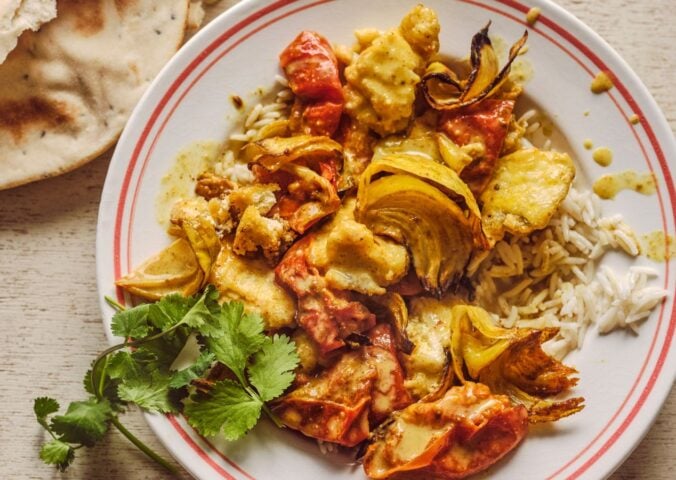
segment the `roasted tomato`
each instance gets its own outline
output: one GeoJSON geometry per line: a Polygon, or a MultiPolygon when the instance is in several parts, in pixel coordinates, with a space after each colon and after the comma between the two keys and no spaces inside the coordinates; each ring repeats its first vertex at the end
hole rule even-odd
{"type": "Polygon", "coordinates": [[[272,409],[288,427],[298,430],[310,437],[351,447],[367,439],[372,426],[380,422],[395,410],[403,408],[411,403],[411,399],[403,385],[403,372],[394,352],[394,342],[390,326],[382,324],[377,326],[367,334],[373,344],[345,354],[331,367],[276,402],[272,409]]]}
{"type": "Polygon", "coordinates": [[[291,126],[294,131],[308,134],[332,136],[338,128],[343,108],[344,100],[339,76],[337,59],[328,41],[319,34],[309,31],[302,31],[280,55],[280,65],[284,70],[291,88],[297,99],[291,115],[291,126]]]}
{"type": "Polygon", "coordinates": [[[442,112],[439,122],[439,129],[447,135],[452,141],[461,146],[471,143],[480,142],[484,147],[483,155],[475,159],[461,171],[460,176],[468,185],[477,198],[484,189],[492,175],[505,138],[514,105],[514,100],[486,99],[470,106],[455,110],[442,112]]]}
{"type": "Polygon", "coordinates": [[[441,399],[430,402],[418,402],[395,414],[376,431],[363,459],[365,473],[372,479],[426,479],[453,480],[460,479],[484,470],[499,460],[516,446],[526,435],[528,423],[526,409],[522,406],[513,406],[507,397],[502,395],[493,395],[485,385],[468,382],[463,387],[451,387],[441,399]]]}
{"type": "Polygon", "coordinates": [[[311,264],[308,259],[310,244],[315,238],[311,233],[293,245],[275,269],[277,282],[295,293],[298,299],[297,320],[299,324],[318,345],[321,352],[325,353],[343,346],[345,337],[352,333],[366,331],[375,325],[375,316],[362,304],[353,300],[350,292],[329,289],[325,280],[311,264]]]}
{"type": "Polygon", "coordinates": [[[372,398],[370,419],[375,423],[379,423],[391,413],[405,407],[411,403],[412,399],[404,386],[404,373],[397,358],[394,335],[390,326],[386,324],[378,324],[366,334],[372,343],[372,347],[366,347],[368,361],[376,367],[377,376],[372,393],[372,398]]]}
{"type": "Polygon", "coordinates": [[[368,407],[374,382],[377,376],[377,369],[370,363],[365,361],[365,352],[361,350],[344,354],[337,363],[317,377],[311,379],[306,383],[275,402],[273,406],[273,411],[285,425],[310,437],[351,447],[365,440],[370,432],[368,417],[368,407]]]}

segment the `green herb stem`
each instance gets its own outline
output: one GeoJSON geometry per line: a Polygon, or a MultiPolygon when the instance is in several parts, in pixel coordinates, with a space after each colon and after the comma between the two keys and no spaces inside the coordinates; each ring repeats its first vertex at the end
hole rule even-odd
{"type": "Polygon", "coordinates": [[[262,400],[256,391],[248,385],[244,385],[246,392],[253,398],[259,400],[262,404],[262,409],[278,428],[285,428],[285,426],[273,412],[269,408],[266,403],[262,401],[262,400]]]}
{"type": "MultiPolygon", "coordinates": [[[[156,340],[169,333],[175,330],[183,324],[180,322],[165,331],[160,332],[152,336],[137,340],[124,342],[110,347],[99,354],[96,358],[93,364],[92,369],[91,384],[92,382],[92,390],[96,392],[97,398],[101,399],[102,398],[97,385],[97,380],[98,376],[97,371],[100,362],[107,358],[112,353],[126,347],[132,348],[156,340]]],[[[104,379],[103,375],[101,375],[101,379],[104,379]]]]}
{"type": "Polygon", "coordinates": [[[143,452],[143,453],[163,467],[173,475],[177,474],[177,469],[171,464],[151,449],[128,430],[124,426],[118,419],[117,416],[113,416],[111,421],[116,428],[133,444],[143,452]]]}
{"type": "Polygon", "coordinates": [[[118,302],[111,297],[107,296],[104,296],[105,301],[113,308],[117,311],[119,312],[125,310],[126,308],[118,302]]]}

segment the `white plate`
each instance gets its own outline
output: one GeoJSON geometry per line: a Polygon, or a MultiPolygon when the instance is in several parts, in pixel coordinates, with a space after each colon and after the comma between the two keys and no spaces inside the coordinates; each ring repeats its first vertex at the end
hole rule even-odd
{"type": "MultiPolygon", "coordinates": [[[[396,25],[415,0],[309,0],[268,2],[244,1],[212,22],[181,50],[160,74],[135,110],[119,142],[107,176],[100,209],[97,240],[97,277],[100,296],[116,294],[113,282],[170,241],[156,220],[154,205],[160,179],[179,150],[195,140],[222,139],[232,131],[235,111],[228,96],[235,93],[254,101],[252,93],[257,87],[271,87],[278,69],[278,53],[303,29],[317,30],[334,42],[351,43],[353,30],[362,27],[387,28],[396,25]]],[[[438,13],[442,26],[441,43],[444,54],[466,56],[472,35],[491,19],[491,34],[515,41],[528,26],[530,50],[526,56],[536,72],[526,88],[528,98],[554,119],[578,164],[578,175],[583,184],[603,173],[627,169],[652,170],[657,178],[658,193],[649,197],[623,191],[614,202],[604,202],[604,214],[620,212],[638,233],[662,230],[674,234],[676,195],[672,173],[676,149],[672,133],[650,94],[629,67],[602,39],[567,12],[544,0],[529,2],[543,11],[535,28],[524,23],[527,6],[513,0],[426,1],[438,13]],[[585,137],[612,148],[615,159],[609,170],[598,167],[581,144],[585,137]],[[616,87],[607,94],[593,96],[588,89],[593,76],[602,69],[612,73],[616,87]],[[642,121],[634,126],[627,119],[637,113],[642,121]]],[[[584,349],[567,359],[581,370],[581,381],[576,393],[586,397],[586,409],[545,429],[534,429],[521,447],[490,471],[491,478],[510,479],[581,478],[597,479],[606,476],[624,460],[646,432],[670,390],[676,373],[676,349],[672,347],[676,316],[673,296],[642,325],[639,337],[621,331],[606,336],[588,335],[584,349]]],[[[243,440],[232,444],[200,438],[181,417],[148,416],[148,422],[167,448],[194,476],[203,479],[221,478],[254,479],[363,479],[361,468],[346,466],[344,458],[320,455],[315,443],[291,432],[278,430],[263,422],[243,440]]],[[[649,264],[660,272],[654,283],[675,292],[674,261],[656,264],[642,258],[631,262],[620,255],[609,255],[604,261],[619,270],[634,264],[649,264]]],[[[110,308],[101,303],[109,338],[110,308]]]]}

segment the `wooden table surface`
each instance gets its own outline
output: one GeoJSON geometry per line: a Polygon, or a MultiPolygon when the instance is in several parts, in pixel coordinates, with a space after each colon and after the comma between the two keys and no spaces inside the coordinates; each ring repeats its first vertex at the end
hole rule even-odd
{"type": "MultiPolygon", "coordinates": [[[[0,193],[0,278],[5,285],[0,290],[0,411],[0,479],[57,478],[126,480],[167,478],[164,473],[135,449],[117,431],[112,431],[100,445],[88,451],[78,451],[77,461],[65,475],[41,463],[37,455],[45,436],[35,421],[32,411],[32,398],[46,394],[66,402],[83,398],[82,377],[95,355],[106,346],[99,309],[95,280],[95,241],[97,210],[111,151],[83,167],[66,175],[0,193]]],[[[566,8],[606,39],[624,58],[644,81],[664,112],[673,130],[676,125],[676,28],[676,2],[669,0],[639,2],[628,0],[557,0],[566,8]]],[[[654,426],[625,463],[610,477],[614,480],[642,479],[663,480],[676,478],[676,434],[676,395],[673,390],[654,426]]],[[[138,412],[125,415],[125,424],[151,446],[169,457],[154,437],[138,412]]],[[[219,8],[224,8],[237,1],[222,1],[219,8]]]]}

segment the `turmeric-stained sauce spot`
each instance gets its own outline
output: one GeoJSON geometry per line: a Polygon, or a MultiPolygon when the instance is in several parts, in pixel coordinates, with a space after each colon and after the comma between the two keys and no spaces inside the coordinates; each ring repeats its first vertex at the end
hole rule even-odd
{"type": "Polygon", "coordinates": [[[612,80],[610,76],[605,72],[599,72],[592,81],[590,88],[594,94],[599,94],[607,91],[611,89],[614,85],[612,80]]]}
{"type": "Polygon", "coordinates": [[[0,131],[9,131],[17,142],[21,140],[26,130],[32,127],[55,127],[67,122],[71,119],[63,104],[36,97],[32,97],[28,99],[20,101],[0,101],[0,131]]]}
{"type": "Polygon", "coordinates": [[[655,261],[665,261],[673,258],[676,254],[676,242],[674,236],[668,235],[663,230],[658,230],[641,235],[640,240],[640,253],[655,261]]]}
{"type": "Polygon", "coordinates": [[[656,183],[653,174],[649,172],[642,173],[638,173],[632,170],[628,170],[620,173],[606,175],[602,176],[594,183],[593,190],[600,197],[604,199],[613,199],[620,191],[629,189],[645,195],[650,195],[656,193],[656,183]]]}
{"type": "Polygon", "coordinates": [[[539,18],[541,13],[541,10],[537,7],[533,7],[527,12],[526,19],[527,21],[531,26],[535,24],[539,18]]]}
{"type": "Polygon", "coordinates": [[[593,151],[592,157],[595,162],[599,165],[604,167],[609,166],[612,162],[613,157],[612,150],[607,147],[599,147],[593,151]]]}

